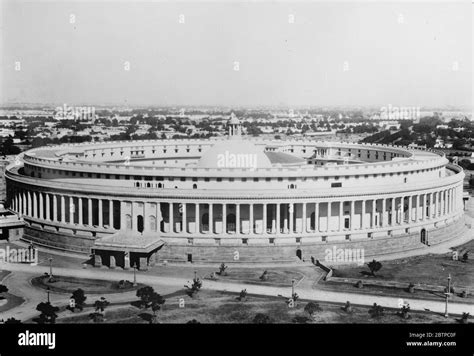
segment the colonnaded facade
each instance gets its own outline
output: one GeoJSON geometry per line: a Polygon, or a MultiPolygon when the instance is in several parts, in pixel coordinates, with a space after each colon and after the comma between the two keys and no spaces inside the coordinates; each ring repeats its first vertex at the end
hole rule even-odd
{"type": "Polygon", "coordinates": [[[208,140],[158,140],[73,144],[37,148],[25,152],[6,170],[7,190],[7,206],[22,217],[25,223],[23,239],[52,248],[93,255],[96,265],[128,268],[135,265],[143,269],[157,262],[282,262],[324,258],[326,248],[364,249],[366,257],[425,248],[456,237],[463,228],[463,170],[438,152],[389,146],[348,143],[333,143],[304,140],[264,140],[243,138],[239,120],[233,115],[228,123],[228,137],[208,140]]]}

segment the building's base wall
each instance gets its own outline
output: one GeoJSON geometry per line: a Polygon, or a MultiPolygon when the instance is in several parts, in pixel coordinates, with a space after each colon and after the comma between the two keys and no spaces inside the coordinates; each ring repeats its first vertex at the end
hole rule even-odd
{"type": "MultiPolygon", "coordinates": [[[[308,261],[313,257],[324,262],[327,249],[363,249],[365,259],[391,254],[426,248],[428,246],[421,242],[421,228],[427,229],[427,243],[431,246],[456,238],[466,229],[462,213],[454,218],[449,219],[448,224],[438,223],[437,227],[432,224],[411,228],[407,235],[404,229],[392,230],[392,236],[387,236],[386,232],[374,232],[371,239],[365,234],[352,233],[351,240],[345,240],[335,236],[329,236],[326,242],[322,242],[318,236],[318,242],[313,242],[314,238],[303,236],[300,243],[295,243],[295,237],[283,238],[276,238],[277,244],[263,244],[257,243],[257,239],[248,238],[248,244],[242,244],[240,239],[229,239],[219,244],[209,244],[209,239],[195,239],[193,244],[183,244],[176,241],[187,241],[187,238],[175,239],[160,237],[166,243],[157,255],[157,263],[166,261],[175,263],[180,262],[209,263],[274,263],[295,262],[301,259],[308,261]]],[[[56,228],[33,223],[26,226],[22,240],[31,241],[38,245],[60,250],[86,254],[90,254],[96,238],[107,235],[102,233],[94,236],[90,233],[62,228],[56,228]]]]}

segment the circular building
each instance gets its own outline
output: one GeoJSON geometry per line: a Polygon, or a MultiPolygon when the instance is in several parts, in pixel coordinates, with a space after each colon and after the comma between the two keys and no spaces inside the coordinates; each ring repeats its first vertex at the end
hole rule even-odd
{"type": "Polygon", "coordinates": [[[410,250],[422,249],[456,237],[465,226],[457,221],[463,217],[462,187],[464,174],[460,167],[450,164],[442,154],[430,151],[378,145],[294,140],[290,141],[247,139],[241,136],[242,130],[239,120],[234,115],[228,122],[228,138],[206,140],[156,140],[75,144],[36,148],[25,152],[6,171],[8,207],[23,218],[25,225],[23,239],[56,249],[94,255],[96,265],[127,267],[135,265],[142,269],[158,261],[181,262],[281,262],[324,258],[328,249],[363,249],[366,258],[410,250]]]}

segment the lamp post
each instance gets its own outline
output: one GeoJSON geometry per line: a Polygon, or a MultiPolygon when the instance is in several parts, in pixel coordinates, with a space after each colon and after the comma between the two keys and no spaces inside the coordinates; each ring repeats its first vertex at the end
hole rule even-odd
{"type": "Polygon", "coordinates": [[[136,277],[136,270],[137,266],[136,265],[136,261],[133,266],[134,275],[133,278],[134,276],[133,285],[134,287],[137,286],[136,277]]]}
{"type": "Polygon", "coordinates": [[[451,277],[449,273],[448,278],[448,285],[446,294],[445,305],[445,318],[447,318],[449,316],[448,311],[448,300],[450,295],[451,289],[451,277]]]}
{"type": "Polygon", "coordinates": [[[295,279],[292,279],[292,293],[291,298],[293,298],[294,294],[294,289],[295,279]]]}
{"type": "Polygon", "coordinates": [[[47,303],[50,303],[50,289],[51,288],[47,287],[47,303]]]}

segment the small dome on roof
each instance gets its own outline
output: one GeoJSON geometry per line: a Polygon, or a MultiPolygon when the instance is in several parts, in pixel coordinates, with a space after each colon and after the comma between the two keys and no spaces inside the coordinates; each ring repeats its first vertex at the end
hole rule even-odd
{"type": "Polygon", "coordinates": [[[228,124],[233,125],[239,125],[240,123],[240,121],[234,113],[232,112],[229,121],[228,119],[228,124]]]}

